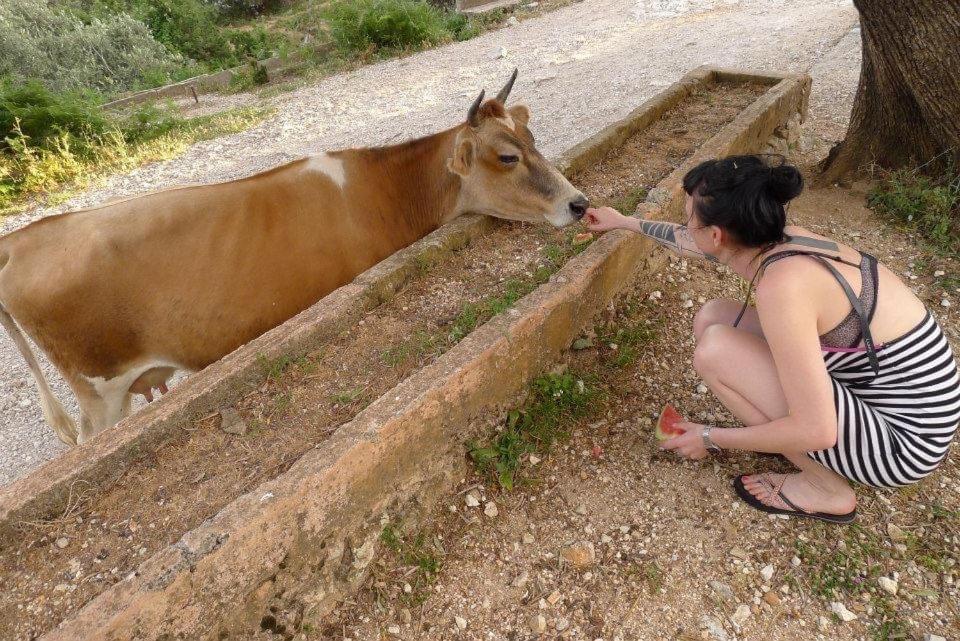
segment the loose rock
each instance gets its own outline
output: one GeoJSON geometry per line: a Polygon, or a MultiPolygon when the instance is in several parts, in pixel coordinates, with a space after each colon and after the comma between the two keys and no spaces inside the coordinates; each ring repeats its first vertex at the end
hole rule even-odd
{"type": "Polygon", "coordinates": [[[709,582],[710,587],[722,598],[728,601],[735,601],[735,595],[732,588],[728,585],[722,582],[713,580],[709,582]]]}
{"type": "Polygon", "coordinates": [[[768,564],[761,569],[760,573],[764,581],[768,582],[771,580],[774,573],[774,568],[772,564],[768,564]]]}
{"type": "Polygon", "coordinates": [[[532,632],[538,635],[543,634],[546,630],[547,626],[545,616],[537,614],[530,617],[528,624],[532,632]]]}
{"type": "Polygon", "coordinates": [[[702,628],[706,629],[710,636],[717,641],[728,641],[729,638],[727,633],[718,620],[714,617],[704,616],[701,620],[701,624],[702,628]]]}
{"type": "Polygon", "coordinates": [[[225,433],[242,436],[247,433],[248,427],[246,423],[235,408],[226,408],[221,410],[221,428],[225,433]]]}
{"type": "Polygon", "coordinates": [[[744,604],[740,604],[730,619],[738,626],[742,626],[749,618],[751,614],[751,610],[749,606],[744,604]]]}
{"type": "Polygon", "coordinates": [[[496,505],[493,501],[489,501],[486,505],[484,509],[485,515],[491,518],[498,517],[499,511],[496,505]]]}
{"type": "Polygon", "coordinates": [[[560,555],[563,560],[569,563],[576,568],[580,568],[592,566],[596,560],[596,555],[593,543],[584,541],[569,546],[561,550],[560,555]]]}
{"type": "Polygon", "coordinates": [[[904,542],[907,538],[907,534],[903,529],[896,525],[892,523],[888,523],[887,527],[887,531],[890,538],[894,542],[904,542]]]}
{"type": "Polygon", "coordinates": [[[892,595],[896,595],[898,591],[898,583],[897,581],[885,576],[881,576],[878,580],[879,586],[886,592],[892,595]]]}
{"type": "Polygon", "coordinates": [[[857,619],[859,617],[847,609],[845,605],[839,602],[832,602],[830,605],[831,611],[839,617],[843,622],[849,622],[857,619]]]}

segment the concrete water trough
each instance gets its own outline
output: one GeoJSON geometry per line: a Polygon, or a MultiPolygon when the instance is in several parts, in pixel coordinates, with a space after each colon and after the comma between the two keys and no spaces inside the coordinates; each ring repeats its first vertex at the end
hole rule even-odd
{"type": "MultiPolygon", "coordinates": [[[[6,604],[0,606],[0,637],[62,639],[158,639],[243,638],[271,623],[270,611],[280,608],[322,617],[360,582],[377,553],[382,514],[402,511],[414,521],[461,476],[465,442],[489,414],[515,399],[530,379],[549,368],[571,341],[631,280],[654,270],[662,255],[644,238],[624,232],[608,233],[509,300],[503,311],[473,324],[463,336],[435,344],[390,376],[371,370],[371,398],[307,411],[328,401],[314,389],[355,373],[333,365],[356,357],[355,370],[369,370],[385,360],[377,344],[388,326],[409,335],[413,320],[390,316],[417,315],[410,290],[429,301],[455,290],[458,304],[470,300],[470,283],[496,291],[504,279],[472,276],[492,269],[489,256],[508,254],[499,269],[521,274],[528,263],[506,260],[563,239],[535,229],[469,216],[443,228],[379,264],[302,313],[190,378],[157,403],[0,491],[0,565],[6,604]],[[267,457],[285,451],[277,463],[225,485],[217,479],[216,449],[267,457]],[[222,407],[237,407],[250,421],[265,421],[254,439],[225,436],[215,423],[222,407]],[[291,367],[288,376],[269,364],[280,362],[291,367]],[[257,414],[250,398],[266,399],[257,414]],[[305,367],[312,358],[320,370],[305,367]]],[[[620,120],[569,149],[555,163],[575,181],[630,147],[637,154],[652,145],[671,145],[689,130],[662,123],[697,112],[682,110],[692,96],[732,88],[740,93],[730,118],[673,156],[666,154],[645,204],[661,207],[661,218],[680,220],[682,210],[681,175],[701,159],[786,145],[806,111],[811,79],[807,76],[766,74],[701,67],[620,120]]],[[[450,325],[439,320],[423,326],[447,338],[450,325]]]]}

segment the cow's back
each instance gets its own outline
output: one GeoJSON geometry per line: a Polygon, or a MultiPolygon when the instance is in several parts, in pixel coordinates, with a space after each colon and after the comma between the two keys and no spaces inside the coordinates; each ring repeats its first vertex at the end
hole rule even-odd
{"type": "Polygon", "coordinates": [[[0,239],[0,302],[61,368],[75,369],[87,376],[112,377],[134,360],[146,357],[171,361],[186,369],[199,369],[279,323],[354,276],[359,258],[343,254],[355,226],[337,189],[324,179],[304,180],[302,160],[251,178],[225,183],[168,190],[40,220],[0,239]]]}

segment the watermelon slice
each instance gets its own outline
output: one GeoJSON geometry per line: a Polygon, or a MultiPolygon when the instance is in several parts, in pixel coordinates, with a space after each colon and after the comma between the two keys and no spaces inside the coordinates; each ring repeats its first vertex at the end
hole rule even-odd
{"type": "Polygon", "coordinates": [[[678,428],[676,424],[686,421],[671,404],[666,404],[663,409],[657,423],[655,433],[656,438],[660,441],[664,441],[684,433],[684,431],[678,428]]]}

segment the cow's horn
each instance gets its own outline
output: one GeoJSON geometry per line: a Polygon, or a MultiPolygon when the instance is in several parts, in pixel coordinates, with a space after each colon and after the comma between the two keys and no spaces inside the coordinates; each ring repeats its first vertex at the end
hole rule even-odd
{"type": "Polygon", "coordinates": [[[508,97],[511,91],[515,81],[518,75],[518,68],[515,68],[511,77],[504,87],[500,91],[497,96],[498,102],[499,100],[501,104],[505,104],[508,97]]]}
{"type": "Polygon", "coordinates": [[[485,90],[482,90],[477,98],[472,105],[468,112],[467,120],[471,127],[476,127],[480,124],[478,115],[480,107],[485,95],[485,90]]]}

